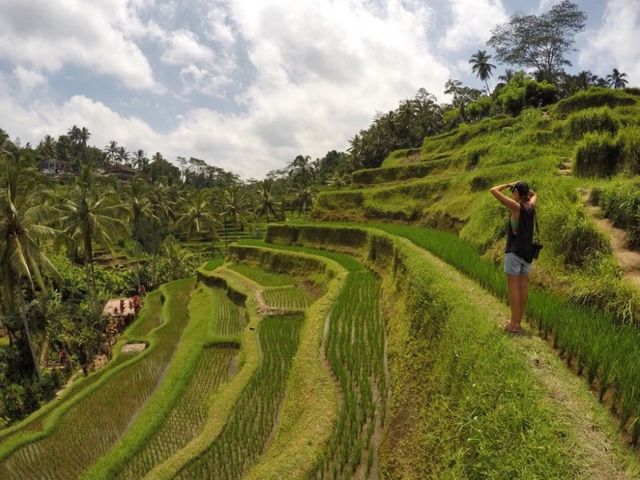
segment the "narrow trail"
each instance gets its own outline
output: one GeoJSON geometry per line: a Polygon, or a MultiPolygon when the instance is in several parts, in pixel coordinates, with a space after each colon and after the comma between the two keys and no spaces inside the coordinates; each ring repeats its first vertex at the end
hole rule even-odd
{"type": "Polygon", "coordinates": [[[586,212],[602,232],[606,234],[609,239],[613,253],[619,264],[622,271],[623,278],[627,280],[639,289],[640,287],[640,252],[633,250],[628,247],[628,233],[623,229],[615,227],[610,220],[602,217],[600,208],[592,203],[590,198],[591,194],[591,189],[581,189],[580,191],[586,212]]]}
{"type": "MultiPolygon", "coordinates": [[[[640,462],[635,451],[628,447],[613,418],[606,407],[600,403],[582,378],[575,375],[549,346],[546,341],[539,337],[535,328],[526,324],[522,334],[513,335],[511,339],[515,349],[525,360],[530,367],[546,401],[569,431],[574,441],[576,462],[579,466],[574,475],[573,479],[596,479],[619,480],[640,478],[640,462]]],[[[497,327],[502,329],[509,317],[509,308],[479,285],[442,260],[423,250],[425,255],[435,264],[461,289],[468,294],[467,298],[485,312],[487,316],[495,318],[497,327]]]]}

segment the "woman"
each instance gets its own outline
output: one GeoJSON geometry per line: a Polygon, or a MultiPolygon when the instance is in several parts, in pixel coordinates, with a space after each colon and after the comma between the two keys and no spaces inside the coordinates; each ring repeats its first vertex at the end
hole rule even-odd
{"type": "Polygon", "coordinates": [[[530,190],[527,183],[520,181],[512,183],[494,186],[490,190],[497,200],[510,210],[507,241],[505,252],[504,270],[507,275],[507,281],[511,314],[511,319],[505,328],[508,332],[516,333],[521,330],[521,322],[527,301],[528,287],[528,275],[531,267],[533,238],[535,217],[535,206],[537,199],[536,193],[530,190]],[[511,198],[501,192],[506,188],[511,190],[511,198]]]}

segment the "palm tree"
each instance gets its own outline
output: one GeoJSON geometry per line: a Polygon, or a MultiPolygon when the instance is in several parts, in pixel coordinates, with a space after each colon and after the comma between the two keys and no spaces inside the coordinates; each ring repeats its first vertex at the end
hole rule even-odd
{"type": "Polygon", "coordinates": [[[314,171],[310,156],[306,156],[298,155],[288,167],[289,169],[289,175],[296,184],[306,186],[310,184],[314,177],[314,171]]]}
{"type": "Polygon", "coordinates": [[[94,180],[92,172],[89,167],[85,166],[76,182],[74,195],[70,198],[62,198],[62,215],[60,220],[65,238],[81,249],[85,263],[89,268],[89,278],[93,295],[96,295],[93,247],[94,242],[110,248],[113,242],[113,235],[127,230],[122,218],[126,215],[126,210],[120,202],[112,200],[110,193],[103,190],[99,192],[94,187],[94,180]]]}
{"type": "Polygon", "coordinates": [[[492,70],[496,68],[495,65],[488,63],[491,56],[486,54],[486,51],[478,50],[471,58],[469,62],[472,66],[472,72],[476,74],[481,80],[486,82],[487,93],[490,93],[488,82],[488,78],[492,77],[492,70]]]}
{"type": "Polygon", "coordinates": [[[300,212],[305,218],[308,210],[312,205],[314,194],[313,190],[309,187],[299,185],[294,187],[293,191],[295,194],[295,201],[299,214],[300,212]]]}
{"type": "Polygon", "coordinates": [[[258,194],[258,213],[261,215],[266,215],[266,220],[269,224],[269,213],[271,212],[275,218],[276,214],[275,211],[276,203],[272,193],[273,179],[264,179],[260,184],[260,188],[258,194]]]}
{"type": "Polygon", "coordinates": [[[172,193],[168,187],[158,182],[149,192],[149,198],[152,215],[153,237],[153,251],[157,252],[159,245],[159,234],[161,225],[175,219],[176,215],[174,209],[176,201],[172,199],[172,193]]]}
{"type": "Polygon", "coordinates": [[[606,75],[606,79],[610,87],[617,89],[622,89],[628,84],[628,80],[624,77],[628,77],[626,73],[619,72],[617,68],[614,68],[612,74],[606,75]]]}
{"type": "Polygon", "coordinates": [[[216,231],[221,225],[218,214],[212,206],[210,191],[204,190],[196,190],[183,204],[184,210],[177,220],[175,225],[177,229],[186,231],[188,238],[191,239],[194,234],[209,233],[210,240],[216,239],[216,231]]]}
{"type": "Polygon", "coordinates": [[[123,164],[127,164],[129,161],[129,154],[125,147],[123,146],[119,146],[116,153],[116,158],[119,163],[123,164]]]}
{"type": "Polygon", "coordinates": [[[40,377],[39,363],[33,342],[31,331],[26,313],[20,279],[26,278],[34,292],[37,285],[41,289],[45,289],[42,271],[46,269],[56,274],[56,270],[41,249],[41,241],[54,237],[55,231],[42,223],[47,211],[40,202],[30,202],[29,194],[33,194],[33,190],[37,182],[37,172],[19,152],[4,150],[0,155],[0,191],[2,195],[0,202],[0,235],[1,247],[0,258],[1,290],[5,315],[14,314],[21,318],[27,342],[32,357],[36,375],[40,377]]]}
{"type": "Polygon", "coordinates": [[[134,153],[133,166],[139,170],[144,170],[149,163],[149,159],[147,158],[145,153],[143,149],[139,149],[134,153]]]}
{"type": "Polygon", "coordinates": [[[506,83],[509,83],[514,76],[516,72],[512,69],[505,69],[504,74],[499,76],[498,79],[506,83]]]}
{"type": "Polygon", "coordinates": [[[141,226],[144,218],[154,219],[155,215],[152,204],[149,197],[149,193],[147,183],[138,180],[131,184],[127,193],[127,200],[129,217],[131,224],[131,231],[133,238],[137,241],[141,242],[141,226]]]}
{"type": "Polygon", "coordinates": [[[117,142],[112,140],[104,149],[106,163],[108,164],[114,162],[118,155],[118,150],[119,148],[117,142]]]}

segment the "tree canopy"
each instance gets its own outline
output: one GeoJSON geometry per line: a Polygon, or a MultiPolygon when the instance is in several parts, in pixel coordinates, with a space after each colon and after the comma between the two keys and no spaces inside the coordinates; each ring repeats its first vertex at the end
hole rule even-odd
{"type": "Polygon", "coordinates": [[[585,13],[578,8],[576,4],[568,0],[564,0],[555,5],[547,12],[540,15],[513,15],[507,23],[495,27],[487,44],[495,49],[497,60],[503,63],[536,69],[544,73],[547,80],[551,80],[554,74],[566,65],[572,65],[565,57],[574,42],[574,35],[584,29],[587,17],[585,13]]]}

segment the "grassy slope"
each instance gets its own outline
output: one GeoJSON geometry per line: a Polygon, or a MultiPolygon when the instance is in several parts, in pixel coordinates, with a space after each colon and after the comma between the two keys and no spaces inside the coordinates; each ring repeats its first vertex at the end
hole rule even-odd
{"type": "MultiPolygon", "coordinates": [[[[548,349],[540,339],[529,335],[517,343],[507,341],[495,325],[507,318],[506,308],[474,283],[423,250],[405,240],[395,239],[399,260],[385,260],[401,273],[385,278],[384,299],[388,315],[389,351],[394,394],[381,468],[391,478],[626,478],[639,472],[634,454],[623,447],[610,416],[548,349]],[[407,284],[402,277],[413,278],[407,284]]],[[[362,252],[363,257],[383,259],[381,250],[376,254],[362,252]]]]}
{"type": "MultiPolygon", "coordinates": [[[[165,322],[150,332],[149,347],[131,362],[127,362],[105,374],[89,388],[84,389],[50,416],[45,423],[44,433],[30,439],[30,443],[16,450],[0,464],[0,472],[14,478],[32,478],[36,473],[54,478],[76,478],[101,454],[105,452],[127,430],[129,421],[152,394],[171,355],[187,319],[175,310],[185,306],[193,281],[185,280],[162,286],[162,293],[166,299],[162,311],[165,322]],[[89,425],[88,418],[95,419],[95,428],[103,433],[96,437],[89,425]],[[115,412],[112,400],[115,396],[120,399],[115,412]]],[[[7,441],[4,446],[10,451],[16,447],[7,441]]]]}
{"type": "Polygon", "coordinates": [[[241,263],[229,265],[228,268],[235,271],[261,285],[265,287],[274,286],[279,286],[294,285],[296,282],[294,278],[287,275],[270,272],[259,267],[241,263]]]}
{"type": "MultiPolygon", "coordinates": [[[[85,474],[85,478],[95,479],[102,478],[112,478],[141,450],[156,436],[162,433],[165,421],[188,388],[206,348],[223,332],[213,331],[210,325],[216,321],[216,308],[221,299],[217,299],[221,292],[213,291],[202,283],[192,294],[188,304],[188,314],[189,322],[181,337],[169,367],[165,372],[160,386],[138,415],[135,422],[115,448],[102,458],[85,474]]],[[[175,450],[167,452],[156,460],[164,461],[175,451],[187,444],[192,435],[188,432],[182,442],[178,440],[175,450]]],[[[143,464],[139,467],[145,473],[157,464],[139,460],[143,464]]],[[[227,340],[239,343],[239,330],[227,340]]],[[[203,422],[198,422],[195,429],[197,433],[203,422]]],[[[203,399],[205,403],[209,395],[204,395],[203,399]]],[[[180,437],[182,432],[178,431],[176,436],[180,437]]],[[[215,384],[209,393],[215,391],[215,384]]],[[[220,375],[220,383],[225,375],[220,375]]],[[[152,458],[148,453],[146,459],[152,458]]]]}
{"type": "Polygon", "coordinates": [[[640,321],[640,299],[624,286],[604,236],[585,212],[579,188],[605,187],[632,181],[628,179],[579,178],[558,175],[561,164],[574,161],[576,146],[581,139],[571,128],[572,112],[586,111],[574,109],[584,106],[584,97],[592,104],[610,102],[612,114],[621,125],[640,125],[640,98],[623,92],[607,92],[603,95],[573,97],[544,112],[533,108],[514,118],[489,118],[470,125],[465,125],[439,136],[425,138],[419,153],[393,152],[380,170],[403,169],[401,160],[423,163],[448,158],[451,162],[447,167],[423,178],[388,182],[384,174],[371,186],[324,192],[319,195],[313,215],[317,220],[324,220],[409,223],[453,231],[474,245],[488,258],[496,262],[501,261],[506,231],[506,211],[487,191],[493,185],[521,179],[528,181],[539,194],[539,221],[544,250],[532,274],[533,282],[547,286],[581,302],[589,303],[612,313],[625,322],[640,321]]]}

